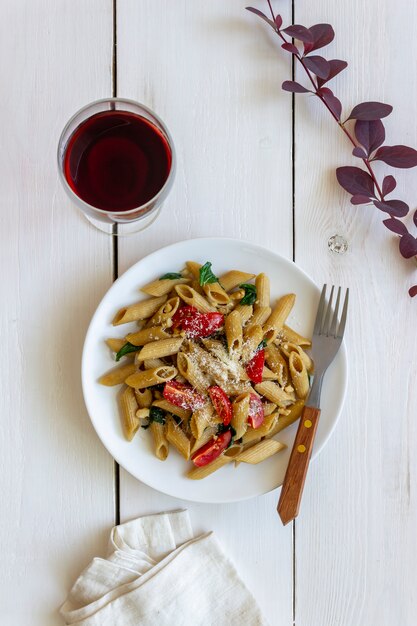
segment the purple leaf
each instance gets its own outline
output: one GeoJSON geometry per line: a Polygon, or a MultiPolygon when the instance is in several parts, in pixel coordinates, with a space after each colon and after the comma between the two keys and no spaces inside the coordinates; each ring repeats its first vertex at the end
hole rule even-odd
{"type": "Polygon", "coordinates": [[[374,160],[380,160],[393,167],[400,168],[411,168],[417,166],[417,151],[413,148],[401,145],[396,145],[394,146],[384,146],[378,149],[373,159],[374,160]]]}
{"type": "Polygon", "coordinates": [[[342,104],[329,88],[323,87],[317,91],[317,95],[321,96],[337,119],[340,120],[342,109],[342,104]]]}
{"type": "Polygon", "coordinates": [[[317,80],[320,87],[333,78],[347,67],[348,63],[342,60],[333,59],[328,61],[330,68],[329,74],[325,80],[320,78],[317,80]]]}
{"type": "Polygon", "coordinates": [[[370,175],[359,167],[346,166],[337,168],[336,173],[337,179],[340,185],[348,192],[355,196],[356,195],[375,197],[374,190],[374,183],[370,175]]]}
{"type": "Polygon", "coordinates": [[[293,93],[305,93],[309,92],[309,90],[305,88],[305,87],[298,83],[293,81],[284,81],[282,85],[282,89],[293,93]]]}
{"type": "Polygon", "coordinates": [[[367,158],[368,155],[367,154],[363,148],[359,146],[356,146],[353,150],[352,152],[353,156],[364,159],[367,158]]]}
{"type": "Polygon", "coordinates": [[[322,57],[313,55],[314,56],[305,57],[303,61],[306,67],[310,70],[317,76],[324,79],[328,77],[330,70],[330,65],[328,61],[322,57]]]}
{"type": "Polygon", "coordinates": [[[380,146],[385,141],[385,129],[383,123],[379,120],[365,121],[361,120],[357,120],[354,128],[356,137],[360,144],[364,147],[368,154],[370,154],[380,146]]]}
{"type": "Polygon", "coordinates": [[[246,11],[247,10],[255,14],[262,19],[267,23],[276,31],[277,31],[277,27],[275,23],[264,14],[263,12],[256,8],[252,7],[246,7],[246,11]]]}
{"type": "Polygon", "coordinates": [[[310,27],[309,31],[312,35],[312,39],[313,47],[310,48],[310,51],[316,50],[325,46],[329,44],[334,38],[335,34],[333,29],[331,25],[327,24],[317,24],[310,27]]]}
{"type": "Polygon", "coordinates": [[[409,289],[409,294],[411,297],[415,297],[413,296],[417,295],[417,285],[414,286],[409,289]]]}
{"type": "Polygon", "coordinates": [[[383,223],[389,230],[399,235],[404,235],[408,233],[408,231],[404,223],[399,220],[395,218],[390,218],[385,220],[384,219],[383,223]]]}
{"type": "Polygon", "coordinates": [[[391,175],[384,177],[382,185],[382,192],[384,196],[388,195],[390,193],[396,188],[396,183],[397,185],[395,178],[391,175]]]}
{"type": "Polygon", "coordinates": [[[276,15],[275,19],[275,23],[278,29],[280,29],[282,25],[283,21],[281,15],[276,15]]]}
{"type": "Polygon", "coordinates": [[[353,108],[350,114],[346,121],[352,119],[360,120],[369,121],[380,119],[386,117],[392,112],[393,106],[382,103],[374,102],[366,102],[358,105],[353,108]]]}
{"type": "Polygon", "coordinates": [[[370,201],[370,197],[364,195],[358,194],[354,195],[353,195],[351,199],[351,203],[354,205],[368,204],[370,201]]]}
{"type": "Polygon", "coordinates": [[[297,55],[299,52],[298,48],[293,44],[288,42],[285,43],[281,45],[282,49],[297,55]]]}
{"type": "Polygon", "coordinates": [[[410,258],[417,255],[417,239],[413,237],[410,233],[407,233],[402,236],[400,240],[399,245],[400,252],[404,258],[410,258]]]}
{"type": "Polygon", "coordinates": [[[409,209],[408,205],[404,202],[399,200],[393,200],[381,201],[375,200],[374,205],[381,210],[388,213],[393,216],[398,217],[403,217],[408,214],[409,209]]]}
{"type": "Polygon", "coordinates": [[[301,25],[295,25],[290,26],[283,30],[286,34],[293,38],[303,42],[313,43],[313,36],[311,32],[305,27],[301,25]]]}
{"type": "Polygon", "coordinates": [[[416,227],[417,225],[417,210],[416,210],[413,215],[413,220],[416,227]]]}

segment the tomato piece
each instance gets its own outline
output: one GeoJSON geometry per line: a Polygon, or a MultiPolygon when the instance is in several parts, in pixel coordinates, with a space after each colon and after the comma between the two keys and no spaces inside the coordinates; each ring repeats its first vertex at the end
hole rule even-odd
{"type": "Polygon", "coordinates": [[[192,455],[191,459],[197,467],[201,467],[210,463],[220,456],[222,453],[228,446],[231,440],[232,436],[231,430],[229,429],[214,437],[192,455]]]}
{"type": "Polygon", "coordinates": [[[264,410],[262,402],[259,396],[252,393],[250,395],[250,400],[248,418],[248,422],[251,427],[255,429],[259,427],[263,423],[264,419],[264,410]]]}
{"type": "Polygon", "coordinates": [[[172,404],[181,408],[194,410],[204,405],[206,401],[204,397],[200,394],[190,385],[175,381],[169,381],[164,384],[163,397],[172,404]]]}
{"type": "Polygon", "coordinates": [[[255,383],[261,383],[262,381],[264,364],[265,360],[265,350],[262,348],[256,352],[252,358],[248,363],[246,367],[246,372],[251,380],[255,383]]]}
{"type": "Polygon", "coordinates": [[[224,325],[224,315],[218,312],[200,313],[195,307],[189,306],[183,306],[174,315],[172,319],[173,323],[173,328],[181,327],[189,337],[197,338],[206,337],[212,334],[224,325]]]}
{"type": "Polygon", "coordinates": [[[229,425],[231,421],[232,417],[232,405],[229,399],[223,389],[219,386],[212,386],[208,388],[208,392],[214,407],[217,413],[222,420],[224,425],[229,425]]]}

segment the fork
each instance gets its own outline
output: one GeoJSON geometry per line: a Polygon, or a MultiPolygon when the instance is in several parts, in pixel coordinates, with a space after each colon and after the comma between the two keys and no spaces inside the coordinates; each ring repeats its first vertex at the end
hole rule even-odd
{"type": "Polygon", "coordinates": [[[320,398],[323,379],[328,367],[336,356],[342,342],[346,323],[348,307],[349,289],[346,290],[340,323],[338,323],[338,315],[341,298],[341,287],[338,288],[334,311],[332,311],[332,303],[335,290],[335,286],[331,287],[329,300],[326,306],[326,296],[327,284],[323,285],[313,332],[312,345],[314,365],[315,369],[313,382],[307,404],[303,410],[282,487],[277,509],[279,515],[284,525],[293,520],[298,514],[305,481],[315,437],[320,413],[320,398]]]}

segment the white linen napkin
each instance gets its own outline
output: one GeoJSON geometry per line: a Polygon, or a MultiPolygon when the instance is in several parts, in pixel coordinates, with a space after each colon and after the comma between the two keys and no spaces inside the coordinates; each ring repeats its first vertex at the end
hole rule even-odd
{"type": "Polygon", "coordinates": [[[263,617],[252,595],[240,579],[233,565],[225,555],[212,532],[194,538],[187,510],[141,517],[113,528],[110,537],[110,552],[107,559],[95,558],[80,575],[60,611],[66,623],[83,626],[268,626],[263,617]]]}

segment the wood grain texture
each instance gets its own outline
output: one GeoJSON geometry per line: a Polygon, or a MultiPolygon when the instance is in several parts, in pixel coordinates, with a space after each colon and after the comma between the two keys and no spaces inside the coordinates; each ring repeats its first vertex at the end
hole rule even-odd
{"type": "Polygon", "coordinates": [[[277,509],[282,522],[285,526],[298,515],[310,460],[313,447],[320,414],[320,409],[313,407],[305,406],[302,412],[293,447],[281,491],[277,509]]]}
{"type": "MultiPolygon", "coordinates": [[[[178,169],[174,187],[157,222],[141,235],[119,240],[119,270],[123,271],[146,254],[174,241],[210,235],[240,237],[271,248],[288,257],[292,257],[292,212],[291,97],[282,97],[280,85],[291,70],[287,60],[282,59],[273,37],[269,37],[259,20],[245,11],[244,0],[219,0],[167,3],[160,0],[118,0],[118,94],[139,100],[151,107],[164,119],[174,138],[178,157],[178,169]]],[[[272,624],[279,626],[292,626],[292,527],[283,529],[276,514],[276,493],[251,501],[230,505],[205,505],[182,502],[153,491],[121,471],[121,520],[142,514],[181,507],[189,509],[196,533],[213,529],[272,624]]],[[[290,2],[284,1],[282,6],[285,19],[290,20],[290,2]]]]}
{"type": "Polygon", "coordinates": [[[111,282],[110,241],[89,227],[66,198],[57,177],[56,148],[60,131],[70,115],[84,103],[111,93],[111,2],[71,0],[51,1],[4,0],[0,25],[0,78],[2,90],[0,137],[0,260],[2,268],[0,314],[3,349],[1,385],[0,490],[2,497],[0,524],[2,566],[0,570],[0,592],[1,622],[10,626],[33,624],[48,626],[63,624],[56,611],[80,571],[96,553],[104,553],[113,516],[113,461],[100,444],[86,415],[80,387],[81,350],[86,327],[99,300],[111,282]]]}
{"type": "MultiPolygon", "coordinates": [[[[311,274],[318,284],[327,282],[351,287],[351,298],[346,337],[350,367],[347,402],[337,430],[321,455],[311,466],[303,497],[302,510],[296,522],[296,595],[295,618],[297,626],[390,626],[394,624],[413,626],[416,622],[417,597],[413,589],[417,573],[417,505],[415,494],[417,463],[414,447],[417,443],[416,348],[416,303],[406,295],[417,269],[398,255],[397,243],[381,224],[383,216],[370,207],[352,207],[348,196],[337,184],[334,171],[337,166],[358,163],[350,154],[351,148],[329,115],[315,99],[296,97],[296,261],[311,274]],[[349,251],[342,257],[327,250],[327,238],[336,233],[346,236],[349,244],[349,251]]],[[[394,112],[386,121],[388,144],[403,143],[417,147],[417,74],[415,70],[416,44],[412,32],[417,19],[417,5],[406,0],[361,2],[354,0],[345,11],[332,0],[319,0],[314,3],[296,0],[295,22],[303,24],[330,22],[335,28],[337,40],[326,50],[328,58],[347,59],[350,68],[331,83],[341,98],[347,114],[352,106],[362,101],[377,100],[394,104],[394,112]]],[[[394,195],[415,205],[417,182],[415,172],[397,170],[398,188],[394,195]]],[[[376,168],[380,176],[393,170],[379,163],[376,168]]]]}

